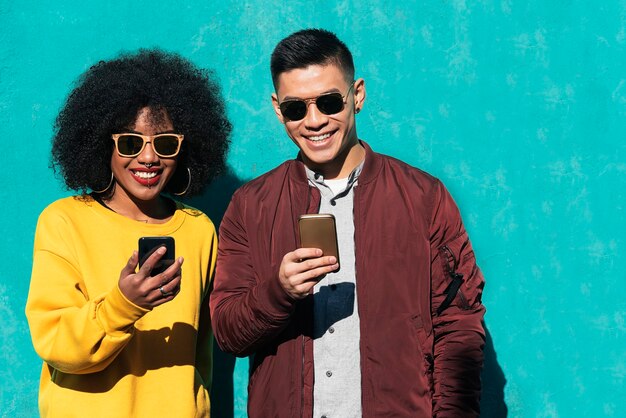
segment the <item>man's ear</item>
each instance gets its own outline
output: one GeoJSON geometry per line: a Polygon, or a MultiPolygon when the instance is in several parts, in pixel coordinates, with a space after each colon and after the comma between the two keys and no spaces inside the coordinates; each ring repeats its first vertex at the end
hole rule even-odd
{"type": "Polygon", "coordinates": [[[366,92],[365,83],[363,78],[358,78],[354,83],[354,88],[353,86],[354,94],[354,99],[355,113],[359,113],[362,109],[364,102],[366,98],[366,92]]]}
{"type": "Polygon", "coordinates": [[[284,124],[285,122],[284,118],[280,110],[278,99],[276,93],[271,94],[272,105],[275,113],[280,122],[280,123],[284,124]]]}

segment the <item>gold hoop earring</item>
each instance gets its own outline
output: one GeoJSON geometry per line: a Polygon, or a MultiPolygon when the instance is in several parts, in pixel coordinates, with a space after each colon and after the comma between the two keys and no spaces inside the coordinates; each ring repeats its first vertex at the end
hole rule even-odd
{"type": "Polygon", "coordinates": [[[187,184],[185,188],[182,192],[172,192],[173,195],[180,196],[185,195],[188,191],[190,187],[191,183],[191,173],[189,167],[187,167],[188,175],[188,180],[187,184]]]}
{"type": "Polygon", "coordinates": [[[110,189],[114,183],[114,176],[112,172],[111,173],[111,177],[110,181],[106,187],[107,188],[105,188],[101,190],[92,190],[94,193],[99,194],[103,193],[110,189]]]}

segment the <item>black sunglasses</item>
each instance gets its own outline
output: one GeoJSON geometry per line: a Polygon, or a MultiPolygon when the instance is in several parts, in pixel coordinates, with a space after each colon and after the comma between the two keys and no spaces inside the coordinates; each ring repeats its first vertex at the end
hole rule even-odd
{"type": "Polygon", "coordinates": [[[354,86],[354,82],[353,81],[346,94],[342,96],[340,93],[336,92],[323,94],[314,98],[304,99],[292,99],[286,100],[279,104],[279,106],[282,116],[288,121],[298,121],[304,118],[308,111],[308,106],[310,102],[314,102],[319,111],[326,115],[332,115],[341,112],[344,108],[346,98],[354,86]]]}

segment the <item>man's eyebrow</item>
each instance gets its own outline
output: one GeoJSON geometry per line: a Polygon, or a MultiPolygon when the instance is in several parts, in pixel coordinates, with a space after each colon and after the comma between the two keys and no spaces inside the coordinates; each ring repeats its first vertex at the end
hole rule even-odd
{"type": "Polygon", "coordinates": [[[328,90],[327,90],[315,96],[311,97],[304,98],[296,96],[285,96],[282,100],[282,101],[289,100],[301,100],[314,99],[322,95],[333,93],[341,93],[341,91],[337,88],[333,88],[328,90]]]}

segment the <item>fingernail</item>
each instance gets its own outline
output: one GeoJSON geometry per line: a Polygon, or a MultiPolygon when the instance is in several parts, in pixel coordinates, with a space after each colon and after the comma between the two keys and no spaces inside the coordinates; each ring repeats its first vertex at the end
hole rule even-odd
{"type": "Polygon", "coordinates": [[[166,248],[162,246],[158,248],[157,252],[162,255],[166,253],[166,248]]]}
{"type": "Polygon", "coordinates": [[[335,257],[333,256],[330,257],[330,262],[331,264],[335,264],[337,261],[335,257]]]}
{"type": "Polygon", "coordinates": [[[321,249],[316,249],[316,254],[317,256],[321,256],[323,253],[321,249]]]}

